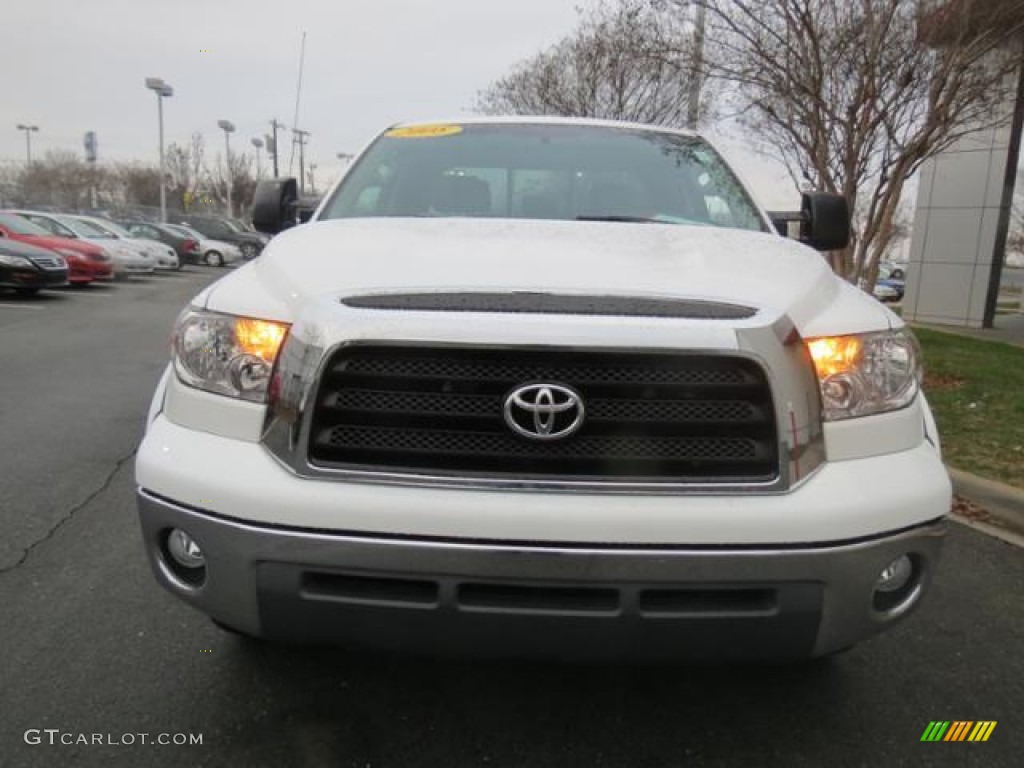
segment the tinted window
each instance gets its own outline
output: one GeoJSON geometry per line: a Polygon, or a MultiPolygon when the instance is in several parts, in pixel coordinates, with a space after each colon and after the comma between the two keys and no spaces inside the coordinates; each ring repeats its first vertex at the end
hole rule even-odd
{"type": "Polygon", "coordinates": [[[400,216],[435,216],[552,219],[639,219],[670,223],[766,230],[765,226],[750,197],[710,145],[697,137],[636,129],[590,126],[521,124],[474,124],[421,131],[401,129],[386,132],[374,143],[329,201],[321,218],[400,216]]]}
{"type": "Polygon", "coordinates": [[[6,213],[0,213],[0,224],[10,231],[16,234],[36,236],[49,236],[50,232],[28,220],[18,215],[6,213]]]}
{"type": "Polygon", "coordinates": [[[44,229],[51,234],[63,237],[72,238],[76,238],[77,234],[69,228],[48,217],[41,216],[30,214],[23,214],[26,218],[44,229]]]}

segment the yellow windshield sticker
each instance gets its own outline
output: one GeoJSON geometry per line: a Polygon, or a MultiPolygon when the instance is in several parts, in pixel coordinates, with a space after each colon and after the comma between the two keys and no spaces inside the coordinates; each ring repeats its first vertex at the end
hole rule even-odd
{"type": "Polygon", "coordinates": [[[463,129],[460,125],[444,124],[428,124],[426,125],[417,125],[394,128],[386,132],[386,136],[398,138],[428,138],[448,136],[462,133],[463,129]]]}

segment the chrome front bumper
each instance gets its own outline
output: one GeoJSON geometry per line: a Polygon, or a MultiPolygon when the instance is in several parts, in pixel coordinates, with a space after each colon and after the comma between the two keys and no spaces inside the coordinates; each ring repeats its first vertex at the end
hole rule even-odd
{"type": "Polygon", "coordinates": [[[702,658],[795,658],[822,655],[845,648],[884,629],[914,610],[930,583],[946,529],[944,520],[867,540],[796,547],[628,547],[490,543],[339,534],[252,525],[190,509],[139,490],[138,501],[142,531],[154,573],[164,587],[218,621],[245,633],[296,642],[346,642],[370,647],[461,654],[667,660],[702,658]],[[200,545],[206,559],[205,579],[197,586],[178,577],[165,549],[166,534],[173,528],[185,529],[200,545]],[[875,583],[883,568],[904,553],[911,555],[916,570],[903,598],[880,611],[873,603],[875,583]]]}

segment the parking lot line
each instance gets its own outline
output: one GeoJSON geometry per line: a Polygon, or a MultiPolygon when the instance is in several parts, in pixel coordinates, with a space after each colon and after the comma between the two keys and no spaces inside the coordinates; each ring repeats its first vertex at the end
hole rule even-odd
{"type": "Polygon", "coordinates": [[[39,311],[45,309],[45,307],[37,305],[27,304],[14,303],[0,302],[0,308],[19,308],[35,310],[39,311]]]}

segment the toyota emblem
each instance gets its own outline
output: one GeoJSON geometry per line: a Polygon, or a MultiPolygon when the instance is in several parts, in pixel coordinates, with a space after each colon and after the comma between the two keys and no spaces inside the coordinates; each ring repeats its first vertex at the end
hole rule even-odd
{"type": "Polygon", "coordinates": [[[513,431],[527,438],[538,440],[555,440],[567,437],[577,431],[583,423],[585,412],[582,397],[571,388],[554,384],[541,383],[525,385],[516,388],[507,396],[504,406],[504,417],[507,424],[513,431]]]}

